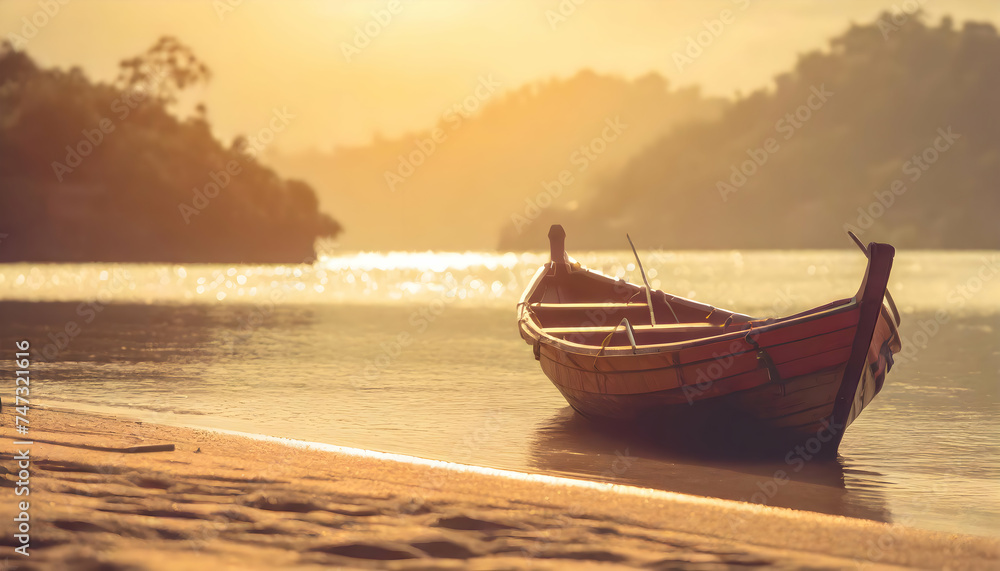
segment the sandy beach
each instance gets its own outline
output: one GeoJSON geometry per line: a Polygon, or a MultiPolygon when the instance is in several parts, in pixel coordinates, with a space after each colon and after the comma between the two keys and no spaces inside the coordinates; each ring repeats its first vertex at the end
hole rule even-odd
{"type": "Polygon", "coordinates": [[[2,418],[4,507],[0,569],[279,569],[364,568],[419,569],[681,568],[718,569],[733,567],[824,568],[995,568],[1000,565],[1000,540],[939,533],[874,522],[641,489],[446,465],[385,455],[329,451],[240,436],[144,423],[126,419],[67,410],[31,409],[30,446],[17,446],[11,407],[5,405],[2,418]],[[15,517],[22,501],[29,501],[29,558],[19,554],[15,517]],[[30,495],[16,496],[19,451],[29,450],[30,495]],[[131,453],[110,450],[171,444],[175,450],[131,453]]]}

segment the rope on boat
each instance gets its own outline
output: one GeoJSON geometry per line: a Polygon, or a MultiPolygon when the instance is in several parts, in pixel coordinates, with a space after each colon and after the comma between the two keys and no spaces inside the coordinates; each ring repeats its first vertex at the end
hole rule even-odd
{"type": "MultiPolygon", "coordinates": [[[[893,316],[897,326],[901,324],[901,319],[899,313],[892,297],[888,289],[885,290],[885,298],[893,314],[893,316]]],[[[853,231],[849,230],[847,232],[849,236],[867,257],[870,258],[869,248],[863,244],[853,231]]]]}
{"type": "Polygon", "coordinates": [[[634,331],[627,318],[623,318],[615,328],[606,337],[603,341],[599,350],[595,357],[593,367],[596,371],[598,360],[604,350],[610,342],[613,336],[623,324],[626,326],[626,332],[634,354],[637,349],[637,345],[634,336],[634,331]]]}
{"type": "MultiPolygon", "coordinates": [[[[759,366],[763,366],[767,373],[769,382],[782,383],[782,379],[772,358],[766,350],[760,346],[754,336],[752,323],[751,326],[744,338],[745,342],[751,345],[756,352],[756,359],[759,366]]],[[[781,394],[785,397],[785,387],[781,383],[781,394]]]]}

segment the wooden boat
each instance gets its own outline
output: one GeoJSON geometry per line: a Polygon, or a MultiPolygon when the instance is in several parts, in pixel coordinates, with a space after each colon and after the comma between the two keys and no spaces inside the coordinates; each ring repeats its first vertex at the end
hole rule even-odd
{"type": "Polygon", "coordinates": [[[551,261],[538,270],[518,302],[518,322],[521,336],[531,347],[543,371],[577,412],[590,419],[657,428],[657,434],[676,445],[752,451],[779,451],[810,456],[835,456],[845,430],[879,392],[901,344],[897,328],[899,316],[886,289],[895,250],[889,244],[871,243],[865,246],[855,239],[868,255],[868,265],[857,294],[784,318],[758,319],[634,284],[587,269],[565,254],[565,230],[556,224],[549,231],[551,261]]]}

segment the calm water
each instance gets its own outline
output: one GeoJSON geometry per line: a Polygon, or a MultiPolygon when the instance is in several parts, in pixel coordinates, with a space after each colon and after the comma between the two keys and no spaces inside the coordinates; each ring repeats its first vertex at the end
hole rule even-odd
{"type": "MultiPolygon", "coordinates": [[[[366,254],[324,257],[314,266],[126,265],[0,265],[0,346],[11,362],[14,339],[31,339],[36,361],[32,395],[35,403],[117,409],[148,420],[245,431],[501,468],[615,482],[907,524],[941,530],[1000,536],[1000,337],[1000,252],[915,252],[897,256],[891,287],[903,316],[902,333],[907,354],[899,357],[881,395],[847,432],[838,462],[794,464],[713,461],[674,455],[630,434],[609,434],[574,416],[539,368],[515,329],[514,304],[526,282],[546,257],[540,254],[366,254]],[[789,472],[791,482],[773,484],[776,470],[789,472]]],[[[860,252],[842,251],[645,253],[642,257],[654,286],[730,309],[762,316],[786,314],[854,293],[865,264],[860,252]]],[[[587,266],[636,279],[629,252],[578,255],[587,266]]],[[[0,394],[12,395],[9,376],[0,394]]]]}

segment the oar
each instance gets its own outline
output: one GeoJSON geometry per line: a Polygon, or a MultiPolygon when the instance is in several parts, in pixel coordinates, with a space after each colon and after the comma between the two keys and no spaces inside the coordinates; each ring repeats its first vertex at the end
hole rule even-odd
{"type": "MultiPolygon", "coordinates": [[[[891,309],[897,326],[900,325],[901,321],[897,308],[891,295],[888,289],[886,289],[885,294],[886,299],[891,309]]],[[[863,243],[860,240],[853,231],[848,230],[847,233],[858,247],[862,250],[866,256],[870,258],[869,248],[863,243]]]]}
{"type": "MultiPolygon", "coordinates": [[[[634,255],[644,283],[647,301],[652,326],[656,325],[652,301],[651,294],[651,290],[635,247],[629,235],[627,233],[626,236],[634,255]]],[[[672,314],[676,322],[680,323],[679,319],[669,302],[665,301],[672,314]]]]}

